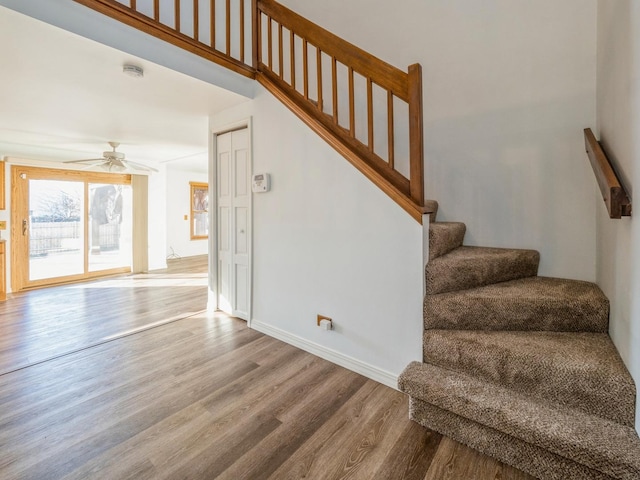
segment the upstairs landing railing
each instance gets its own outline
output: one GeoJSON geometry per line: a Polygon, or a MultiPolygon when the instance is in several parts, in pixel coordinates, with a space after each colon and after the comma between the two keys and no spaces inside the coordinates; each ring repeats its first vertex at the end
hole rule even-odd
{"type": "Polygon", "coordinates": [[[272,0],[74,0],[81,4],[250,78],[256,79],[333,147],[418,221],[435,208],[435,202],[424,202],[424,178],[421,68],[419,64],[412,65],[404,72],[340,38],[272,0]]]}
{"type": "Polygon", "coordinates": [[[253,43],[251,0],[73,0],[81,4],[121,22],[223,66],[235,72],[250,78],[255,78],[255,70],[252,59],[253,43]]]}

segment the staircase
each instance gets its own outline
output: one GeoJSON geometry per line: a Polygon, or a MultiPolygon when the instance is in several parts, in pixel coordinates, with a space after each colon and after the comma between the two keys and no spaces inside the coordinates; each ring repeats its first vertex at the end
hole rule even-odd
{"type": "Polygon", "coordinates": [[[463,223],[435,222],[429,226],[429,262],[426,268],[426,293],[424,306],[423,363],[412,362],[399,377],[399,388],[410,396],[410,416],[414,421],[542,479],[565,480],[608,479],[640,479],[640,440],[634,429],[635,385],[607,333],[609,308],[608,300],[597,286],[589,282],[536,276],[540,257],[537,251],[463,246],[466,228],[463,223]]]}

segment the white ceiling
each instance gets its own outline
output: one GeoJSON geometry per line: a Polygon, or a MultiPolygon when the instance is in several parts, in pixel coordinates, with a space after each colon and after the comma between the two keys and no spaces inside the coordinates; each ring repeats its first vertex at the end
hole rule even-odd
{"type": "Polygon", "coordinates": [[[166,164],[190,170],[206,171],[209,115],[248,100],[239,95],[60,29],[0,6],[0,142],[0,157],[9,156],[29,159],[58,161],[100,157],[103,150],[110,150],[107,141],[119,141],[127,159],[155,166],[166,164]],[[123,64],[133,64],[144,68],[144,77],[138,80],[122,73],[123,64]]]}

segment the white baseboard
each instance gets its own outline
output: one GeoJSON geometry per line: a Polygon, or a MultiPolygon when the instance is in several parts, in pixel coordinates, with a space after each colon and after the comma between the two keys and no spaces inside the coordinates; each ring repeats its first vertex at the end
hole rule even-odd
{"type": "Polygon", "coordinates": [[[294,346],[319,357],[348,369],[387,386],[397,390],[397,386],[398,376],[386,371],[316,343],[312,342],[283,330],[254,319],[250,323],[249,327],[260,332],[294,346]]]}

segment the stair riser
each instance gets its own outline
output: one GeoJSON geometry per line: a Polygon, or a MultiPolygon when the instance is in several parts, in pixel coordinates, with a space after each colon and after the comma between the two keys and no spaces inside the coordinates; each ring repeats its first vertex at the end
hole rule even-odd
{"type": "Polygon", "coordinates": [[[470,247],[461,247],[428,263],[426,267],[426,293],[430,295],[460,290],[465,290],[495,283],[503,282],[537,275],[539,256],[538,252],[527,250],[485,249],[470,247]]]}
{"type": "Polygon", "coordinates": [[[466,226],[462,223],[434,223],[429,226],[429,261],[448,253],[462,245],[466,230],[466,226]]]}
{"type": "Polygon", "coordinates": [[[602,302],[583,303],[576,302],[570,303],[560,300],[554,302],[544,298],[538,302],[525,299],[502,298],[497,295],[494,299],[474,295],[474,290],[425,295],[424,306],[424,329],[482,330],[507,331],[543,331],[607,333],[609,306],[605,298],[602,302]]]}
{"type": "Polygon", "coordinates": [[[484,454],[492,457],[532,475],[541,480],[610,480],[614,478],[511,436],[462,417],[415,398],[410,398],[410,418],[424,427],[431,429],[468,446],[484,454]]]}
{"type": "MultiPolygon", "coordinates": [[[[624,381],[629,377],[623,366],[620,375],[608,375],[608,371],[599,370],[597,365],[582,365],[575,367],[557,358],[546,357],[544,349],[530,351],[523,352],[511,350],[508,338],[504,340],[505,344],[499,344],[503,334],[495,331],[496,342],[486,344],[475,340],[471,332],[456,332],[432,330],[425,332],[423,340],[424,362],[466,374],[481,380],[515,390],[542,401],[579,409],[589,414],[597,415],[633,428],[635,413],[635,390],[633,385],[624,381]]],[[[605,334],[584,334],[579,337],[584,339],[588,349],[594,336],[599,337],[605,334]]],[[[558,352],[562,352],[562,342],[558,346],[558,352]]],[[[487,337],[487,332],[480,334],[483,338],[487,337]]]]}

